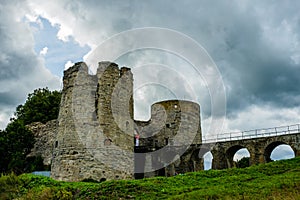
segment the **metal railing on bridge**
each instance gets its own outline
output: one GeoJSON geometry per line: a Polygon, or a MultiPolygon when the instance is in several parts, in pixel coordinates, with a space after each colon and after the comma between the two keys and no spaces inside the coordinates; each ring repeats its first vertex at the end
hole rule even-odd
{"type": "Polygon", "coordinates": [[[300,133],[300,124],[296,124],[294,125],[282,126],[270,128],[258,129],[245,131],[224,133],[212,136],[207,137],[203,137],[203,138],[202,142],[205,143],[222,142],[238,140],[252,139],[256,138],[269,137],[282,135],[300,133]]]}

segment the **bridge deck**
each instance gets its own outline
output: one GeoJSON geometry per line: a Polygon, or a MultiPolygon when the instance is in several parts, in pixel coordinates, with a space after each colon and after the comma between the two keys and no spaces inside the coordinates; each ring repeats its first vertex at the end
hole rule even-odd
{"type": "Polygon", "coordinates": [[[278,136],[283,135],[300,133],[300,124],[296,124],[294,125],[282,126],[270,128],[263,129],[247,130],[249,131],[234,132],[224,133],[213,136],[205,137],[203,137],[203,143],[223,142],[230,141],[239,140],[252,139],[266,137],[278,136]]]}

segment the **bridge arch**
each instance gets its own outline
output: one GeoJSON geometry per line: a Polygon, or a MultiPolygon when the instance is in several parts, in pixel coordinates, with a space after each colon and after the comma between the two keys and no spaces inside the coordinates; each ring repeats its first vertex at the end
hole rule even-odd
{"type": "Polygon", "coordinates": [[[234,156],[239,150],[243,149],[247,149],[248,153],[249,151],[250,156],[251,156],[250,152],[247,147],[248,146],[240,145],[235,145],[230,147],[226,150],[225,154],[226,154],[227,167],[230,168],[235,167],[234,160],[234,156]]]}
{"type": "Polygon", "coordinates": [[[202,148],[200,149],[198,154],[199,158],[203,158],[203,156],[207,153],[211,151],[211,149],[207,148],[202,148]]]}
{"type": "Polygon", "coordinates": [[[290,145],[288,143],[281,141],[277,141],[273,142],[267,145],[264,151],[264,158],[265,162],[270,162],[272,161],[271,156],[272,153],[275,148],[281,145],[288,145],[290,146],[293,151],[295,156],[296,156],[297,151],[296,150],[293,146],[294,145],[290,145]]]}
{"type": "Polygon", "coordinates": [[[200,157],[201,165],[201,170],[207,170],[212,168],[212,162],[213,156],[210,148],[208,147],[204,147],[206,148],[201,148],[198,154],[199,159],[200,157]],[[210,154],[211,158],[212,159],[208,160],[205,158],[210,152],[211,156],[210,154]],[[206,162],[208,162],[210,166],[206,166],[206,162]]]}
{"type": "Polygon", "coordinates": [[[207,151],[209,152],[206,152],[203,156],[204,167],[203,168],[204,170],[208,170],[212,169],[213,163],[213,155],[211,151],[207,151]]]}

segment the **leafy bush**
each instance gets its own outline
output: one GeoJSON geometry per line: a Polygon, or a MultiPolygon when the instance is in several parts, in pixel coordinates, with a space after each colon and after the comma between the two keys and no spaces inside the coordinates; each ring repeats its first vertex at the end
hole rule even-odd
{"type": "Polygon", "coordinates": [[[0,178],[0,199],[13,199],[19,191],[19,187],[20,181],[18,177],[13,173],[10,174],[6,176],[3,176],[3,174],[0,178]]]}

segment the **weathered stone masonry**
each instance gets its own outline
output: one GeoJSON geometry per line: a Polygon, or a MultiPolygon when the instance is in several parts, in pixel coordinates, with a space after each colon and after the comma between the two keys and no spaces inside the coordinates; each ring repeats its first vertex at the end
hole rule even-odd
{"type": "MultiPolygon", "coordinates": [[[[133,132],[133,110],[127,110],[128,113],[124,114],[124,108],[116,107],[113,112],[111,108],[113,101],[117,100],[121,102],[126,102],[132,104],[132,74],[128,68],[122,68],[120,71],[115,63],[103,62],[99,66],[97,75],[89,75],[87,66],[83,63],[78,63],[64,73],[64,88],[63,86],[61,105],[58,120],[58,130],[54,146],[51,173],[52,177],[59,180],[73,181],[77,181],[85,179],[103,180],[110,179],[121,179],[132,178],[133,172],[133,145],[131,145],[133,132]],[[122,82],[122,92],[114,90],[118,87],[117,82],[122,82]],[[120,121],[125,122],[119,127],[114,120],[114,117],[120,121]]],[[[128,105],[127,109],[134,106],[128,105]]]]}
{"type": "Polygon", "coordinates": [[[147,122],[137,121],[135,123],[137,129],[141,136],[140,146],[135,148],[135,164],[136,178],[150,177],[159,175],[166,176],[172,176],[176,173],[183,173],[193,171],[198,171],[201,167],[198,156],[193,154],[197,151],[202,141],[200,121],[200,108],[198,104],[188,101],[170,100],[153,104],[151,108],[151,120],[147,122]]]}
{"type": "Polygon", "coordinates": [[[43,159],[43,164],[46,166],[51,166],[51,163],[53,151],[53,146],[57,131],[57,120],[53,120],[49,121],[45,124],[38,122],[33,123],[27,126],[33,133],[36,141],[33,148],[28,156],[29,157],[34,157],[41,156],[43,159]]]}
{"type": "Polygon", "coordinates": [[[193,154],[196,146],[201,144],[200,111],[199,105],[192,102],[175,100],[155,103],[151,108],[152,116],[151,120],[147,122],[133,121],[133,77],[129,68],[119,68],[116,64],[108,62],[100,62],[96,75],[89,75],[87,66],[83,63],[78,63],[64,72],[62,98],[59,112],[57,133],[53,148],[53,155],[51,171],[51,176],[57,180],[78,181],[85,179],[103,180],[112,179],[125,179],[137,177],[142,174],[142,178],[159,175],[174,175],[176,171],[183,172],[198,170],[195,164],[197,159],[193,154]],[[140,146],[134,148],[134,128],[141,136],[140,146]],[[146,157],[144,153],[156,151],[165,148],[167,154],[161,153],[146,157]],[[173,155],[173,159],[163,160],[167,156],[173,155]],[[192,155],[196,158],[191,164],[192,155]],[[175,153],[181,151],[183,155],[175,153]],[[134,175],[134,170],[138,172],[134,175]]]}
{"type": "Polygon", "coordinates": [[[257,164],[271,162],[270,156],[272,152],[278,145],[285,144],[290,145],[294,152],[296,156],[300,156],[300,134],[298,133],[296,134],[291,134],[283,135],[268,137],[263,137],[250,139],[229,141],[225,142],[218,142],[214,144],[207,144],[207,151],[210,150],[213,156],[213,161],[212,168],[217,169],[222,169],[235,167],[234,166],[233,158],[235,153],[239,150],[246,147],[250,154],[250,165],[255,165],[257,164]]]}
{"type": "MultiPolygon", "coordinates": [[[[247,148],[250,153],[250,165],[269,162],[272,150],[281,144],[287,144],[291,146],[296,156],[300,156],[300,133],[223,142],[207,143],[202,143],[200,108],[198,104],[190,101],[172,100],[154,103],[151,107],[151,117],[149,121],[135,121],[133,114],[133,76],[130,69],[125,67],[120,69],[115,63],[107,62],[100,62],[95,76],[88,74],[88,68],[85,63],[79,62],[64,72],[62,96],[58,119],[44,124],[38,123],[32,124],[30,128],[36,137],[37,141],[30,156],[42,155],[45,165],[51,164],[51,177],[58,180],[71,181],[80,181],[86,179],[101,181],[111,179],[126,179],[159,176],[171,176],[178,173],[203,170],[203,155],[210,150],[213,156],[212,169],[221,169],[233,167],[233,156],[240,148],[247,148]],[[135,142],[134,131],[140,135],[139,146],[134,146],[135,142]]],[[[300,129],[298,124],[298,133],[300,129]]]]}

